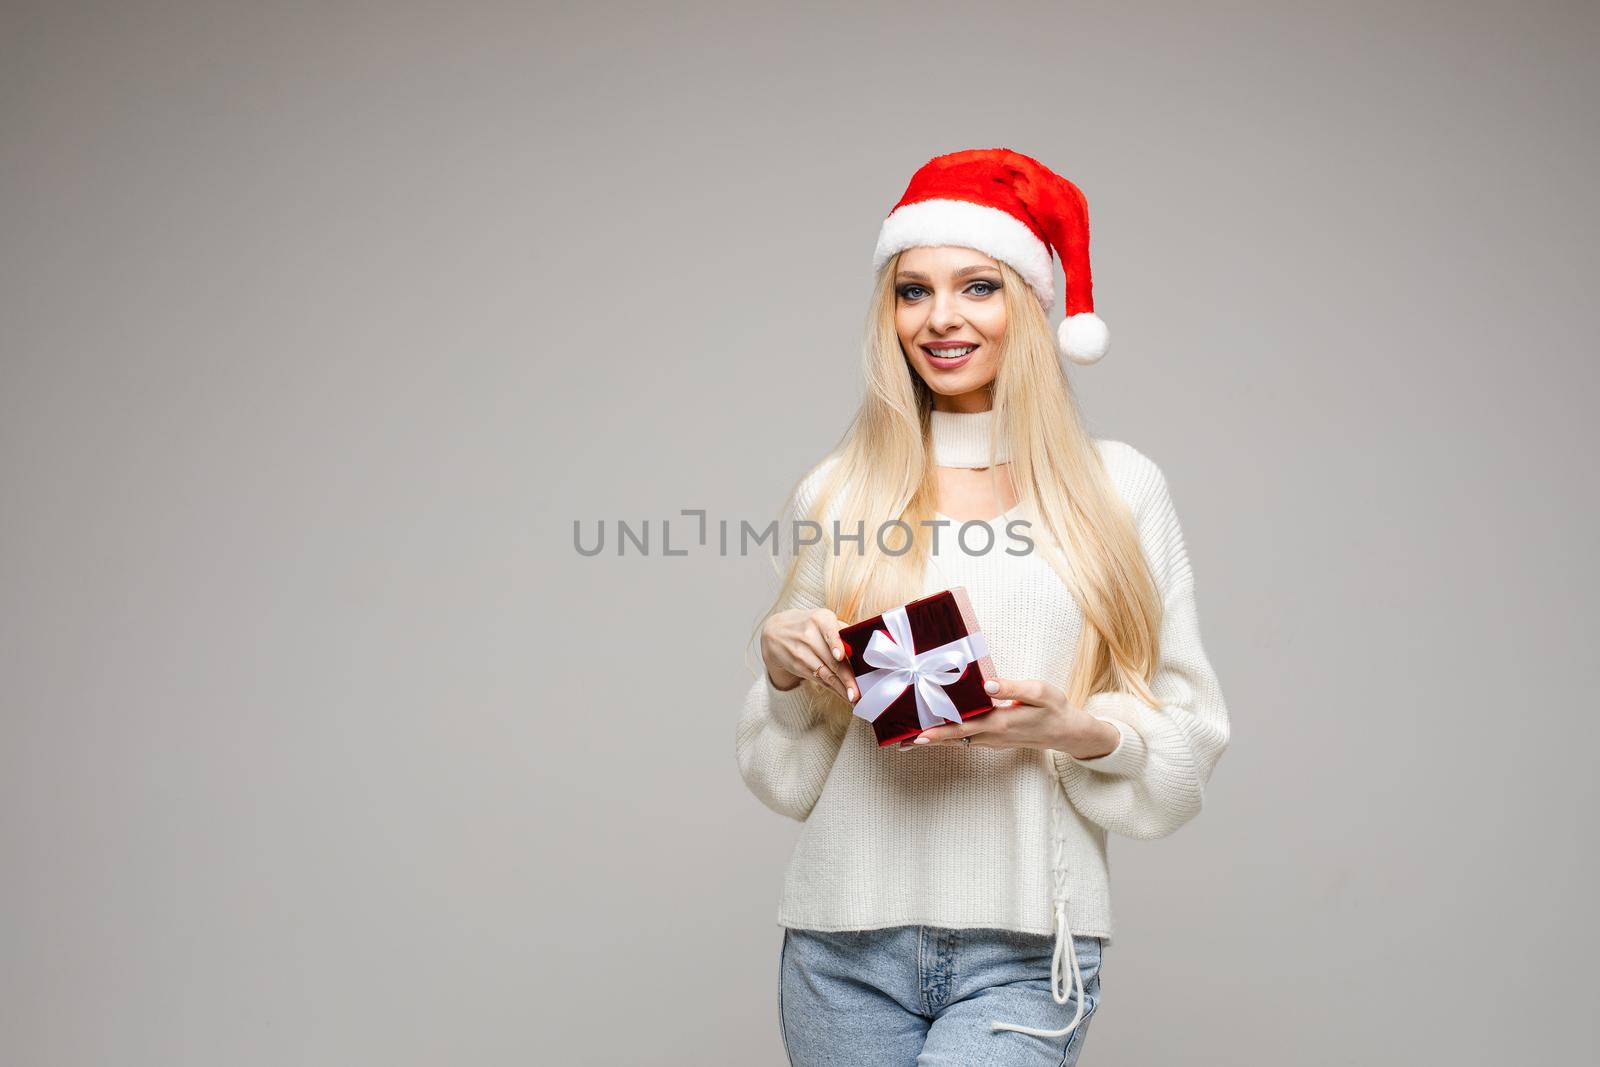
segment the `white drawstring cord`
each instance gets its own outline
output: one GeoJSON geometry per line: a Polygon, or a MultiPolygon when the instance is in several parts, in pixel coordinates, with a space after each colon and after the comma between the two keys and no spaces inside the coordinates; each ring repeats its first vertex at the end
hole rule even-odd
{"type": "Polygon", "coordinates": [[[1063,898],[1055,901],[1056,925],[1056,944],[1052,959],[1051,990],[1054,1001],[1059,1004],[1066,1004],[1073,990],[1077,990],[1076,1011],[1070,1024],[1060,1030],[1048,1030],[991,1020],[993,1031],[1007,1030],[1042,1037],[1059,1037],[1069,1035],[1082,1019],[1084,1004],[1083,983],[1066,914],[1067,904],[1063,898]],[[1070,961],[1072,984],[1066,989],[1060,989],[1063,967],[1063,957],[1070,961]]]}
{"type": "MultiPolygon", "coordinates": [[[[1054,846],[1053,867],[1056,889],[1054,898],[1055,920],[1055,941],[1051,971],[1051,991],[1053,1000],[1059,1004],[1066,1004],[1074,988],[1077,992],[1075,1013],[1071,1022],[1064,1029],[1048,1030],[991,1020],[992,1031],[1011,1031],[1042,1037],[1061,1037],[1070,1034],[1082,1020],[1085,1000],[1081,974],[1076,955],[1074,940],[1067,917],[1068,900],[1065,871],[1065,848],[1062,807],[1067,802],[1062,784],[1052,780],[1051,827],[1054,846]],[[1065,960],[1070,960],[1072,983],[1067,989],[1060,989],[1065,960]]],[[[1047,749],[1044,753],[1045,764],[1054,779],[1054,764],[1047,749]]]]}

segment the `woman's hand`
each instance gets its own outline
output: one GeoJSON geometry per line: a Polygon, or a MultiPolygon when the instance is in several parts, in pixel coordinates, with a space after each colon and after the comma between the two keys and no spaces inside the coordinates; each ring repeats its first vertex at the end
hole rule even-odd
{"type": "Polygon", "coordinates": [[[761,636],[762,657],[774,686],[783,690],[792,689],[804,677],[812,677],[827,685],[845,699],[853,703],[859,693],[839,635],[840,620],[827,608],[807,609],[801,608],[773,613],[764,623],[761,636]]]}
{"type": "Polygon", "coordinates": [[[986,689],[996,700],[1009,699],[1015,702],[958,724],[950,723],[930,728],[902,747],[962,744],[961,737],[970,737],[972,746],[1003,748],[1028,747],[1059,750],[1082,760],[1110,754],[1122,740],[1118,728],[1069,703],[1059,687],[1037,680],[1002,680],[987,682],[986,689]]]}

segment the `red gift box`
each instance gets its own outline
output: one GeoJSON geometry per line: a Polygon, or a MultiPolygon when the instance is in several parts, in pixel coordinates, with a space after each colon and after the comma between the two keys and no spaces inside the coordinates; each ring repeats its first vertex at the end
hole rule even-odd
{"type": "Polygon", "coordinates": [[[915,736],[931,726],[952,721],[937,713],[951,709],[963,720],[993,710],[995,705],[983,686],[996,675],[965,588],[957,586],[843,628],[840,632],[859,691],[854,713],[871,722],[880,747],[915,736]],[[897,636],[910,637],[910,648],[903,647],[897,636]],[[898,686],[900,690],[886,706],[882,705],[898,686]],[[868,662],[869,649],[878,663],[868,662]]]}

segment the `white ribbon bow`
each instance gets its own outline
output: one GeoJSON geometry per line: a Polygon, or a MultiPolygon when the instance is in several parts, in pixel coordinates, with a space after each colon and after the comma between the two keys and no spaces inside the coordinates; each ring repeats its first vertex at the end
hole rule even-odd
{"type": "Polygon", "coordinates": [[[877,669],[856,676],[861,695],[852,713],[872,723],[909,687],[913,686],[920,728],[927,729],[945,720],[959,724],[963,719],[942,687],[958,680],[969,665],[987,654],[986,640],[980,631],[920,653],[915,652],[910,621],[903,606],[882,613],[888,633],[881,630],[872,632],[862,658],[877,669]]]}

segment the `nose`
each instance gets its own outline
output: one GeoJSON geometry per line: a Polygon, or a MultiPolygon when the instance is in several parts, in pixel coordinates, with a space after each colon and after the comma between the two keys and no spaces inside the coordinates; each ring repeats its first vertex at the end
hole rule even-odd
{"type": "Polygon", "coordinates": [[[963,324],[955,294],[945,293],[935,296],[929,324],[940,333],[949,332],[963,324]]]}

